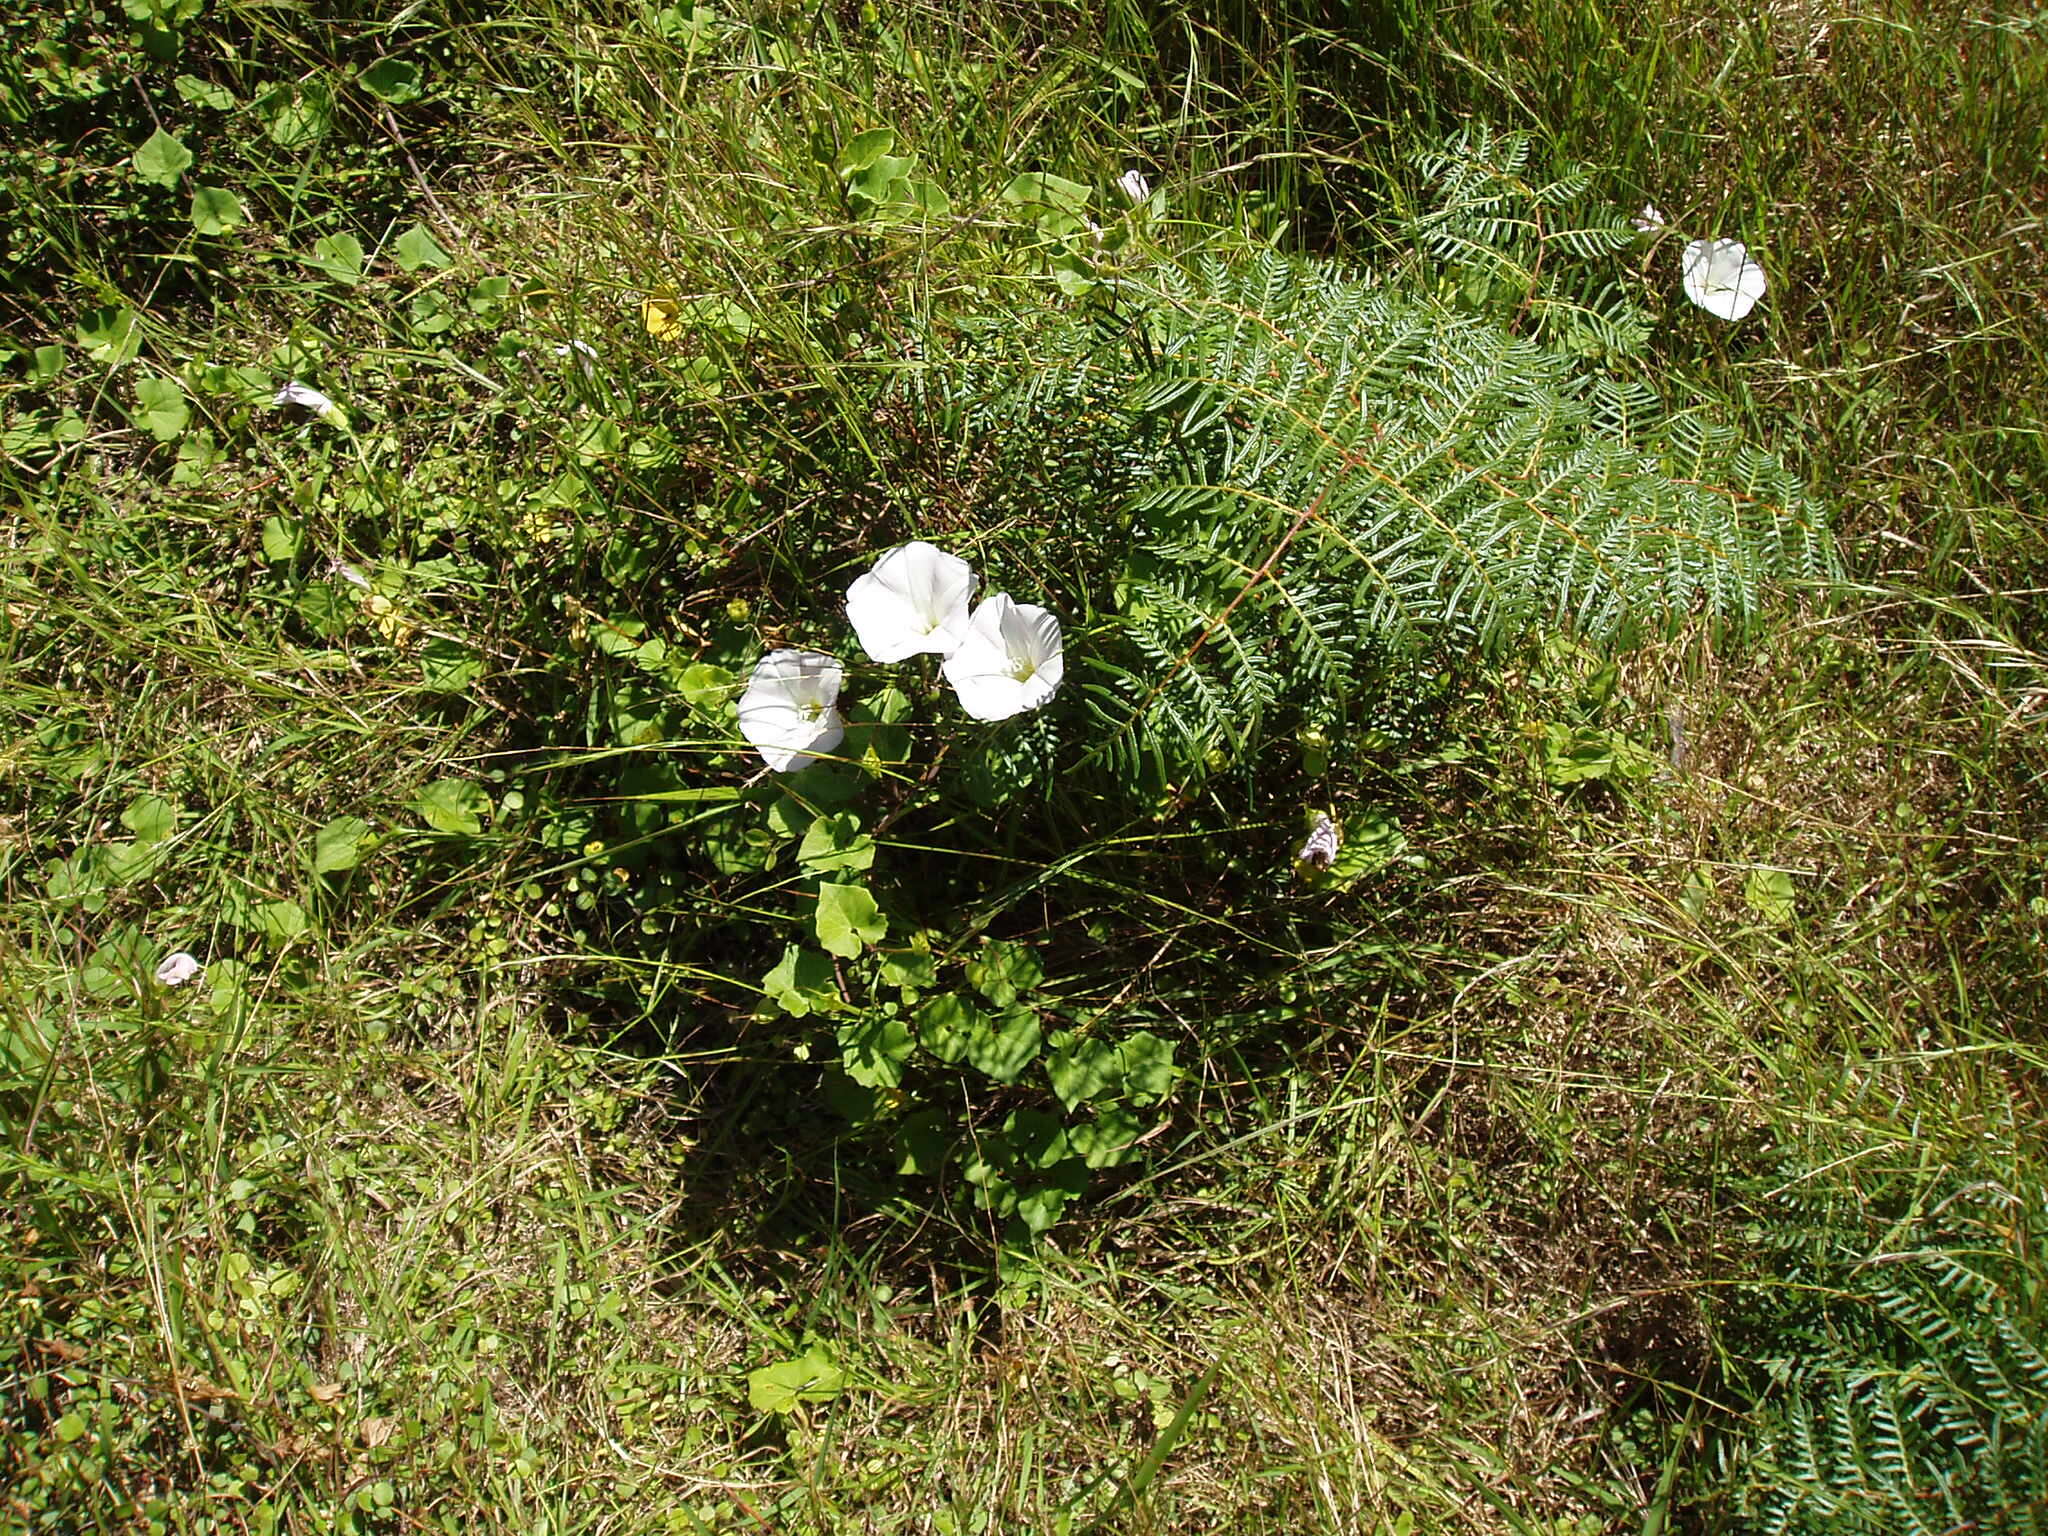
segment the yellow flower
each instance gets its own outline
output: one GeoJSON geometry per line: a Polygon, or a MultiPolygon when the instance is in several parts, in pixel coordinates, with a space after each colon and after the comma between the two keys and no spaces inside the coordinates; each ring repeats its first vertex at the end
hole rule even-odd
{"type": "Polygon", "coordinates": [[[372,625],[387,643],[402,649],[410,645],[416,626],[390,599],[374,591],[362,600],[361,606],[367,614],[372,625]]]}
{"type": "Polygon", "coordinates": [[[678,334],[681,327],[681,306],[675,299],[668,297],[650,297],[643,302],[642,311],[643,325],[648,334],[658,340],[666,340],[678,334]]]}

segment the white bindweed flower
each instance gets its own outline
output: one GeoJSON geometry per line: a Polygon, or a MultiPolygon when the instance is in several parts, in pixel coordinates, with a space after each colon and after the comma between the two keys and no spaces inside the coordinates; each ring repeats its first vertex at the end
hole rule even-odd
{"type": "Polygon", "coordinates": [[[1063,678],[1063,643],[1059,619],[1040,606],[1014,603],[1006,593],[995,593],[974,611],[967,636],[942,666],[966,713],[980,720],[995,721],[1041,706],[1053,696],[1063,678]]]}
{"type": "Polygon", "coordinates": [[[1120,192],[1134,205],[1146,202],[1151,196],[1151,189],[1148,179],[1137,169],[1128,169],[1118,180],[1116,184],[1120,192]]]}
{"type": "Polygon", "coordinates": [[[966,561],[918,540],[890,550],[848,588],[846,612],[863,648],[876,662],[896,662],[918,653],[950,654],[963,640],[969,627],[969,605],[977,580],[966,561]]]}
{"type": "Polygon", "coordinates": [[[190,953],[180,951],[167,956],[155,970],[155,982],[165,988],[181,986],[199,976],[205,967],[190,953]]]}
{"type": "Polygon", "coordinates": [[[335,402],[323,392],[292,379],[279,389],[274,398],[274,405],[294,404],[316,411],[335,409],[335,402]]]}
{"type": "Polygon", "coordinates": [[[1646,202],[1640,213],[1632,218],[1631,222],[1636,230],[1643,233],[1652,233],[1667,226],[1665,216],[1653,204],[1646,202]]]}
{"type": "Polygon", "coordinates": [[[292,380],[278,390],[274,398],[274,405],[295,405],[313,412],[322,419],[336,425],[346,425],[346,415],[333,399],[319,390],[292,380]]]}
{"type": "Polygon", "coordinates": [[[1682,255],[1683,291],[1693,303],[1726,321],[1738,321],[1747,315],[1766,291],[1765,273],[1741,242],[1730,239],[1702,239],[1689,242],[1682,255]]]}
{"type": "Polygon", "coordinates": [[[829,752],[844,739],[844,721],[836,707],[844,672],[838,660],[822,653],[783,648],[765,655],[757,664],[737,707],[740,731],[774,772],[797,772],[812,765],[818,754],[829,752]]]}

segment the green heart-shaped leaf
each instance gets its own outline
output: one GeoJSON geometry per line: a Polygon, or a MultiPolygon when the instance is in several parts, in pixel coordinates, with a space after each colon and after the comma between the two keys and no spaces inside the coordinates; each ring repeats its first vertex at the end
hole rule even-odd
{"type": "Polygon", "coordinates": [[[849,959],[859,955],[864,945],[878,943],[886,936],[887,924],[868,890],[860,885],[825,883],[820,886],[815,924],[818,941],[830,953],[849,959]]]}
{"type": "Polygon", "coordinates": [[[174,187],[194,161],[193,155],[179,139],[159,128],[134,152],[132,163],[138,175],[146,181],[168,188],[174,187]]]}
{"type": "Polygon", "coordinates": [[[202,235],[214,236],[229,232],[247,222],[246,210],[238,196],[228,189],[216,187],[196,187],[192,194],[189,219],[196,232],[202,235]]]}
{"type": "Polygon", "coordinates": [[[370,94],[389,104],[397,105],[416,100],[423,92],[421,71],[416,64],[396,58],[386,58],[364,69],[358,79],[370,94]]]}
{"type": "Polygon", "coordinates": [[[443,779],[426,786],[415,799],[414,808],[429,825],[439,831],[473,837],[481,832],[482,816],[489,814],[491,804],[488,794],[477,784],[465,780],[443,779]]]}
{"type": "Polygon", "coordinates": [[[394,259],[403,270],[409,273],[424,267],[444,269],[452,265],[452,258],[422,225],[416,222],[394,241],[393,249],[394,259]]]}

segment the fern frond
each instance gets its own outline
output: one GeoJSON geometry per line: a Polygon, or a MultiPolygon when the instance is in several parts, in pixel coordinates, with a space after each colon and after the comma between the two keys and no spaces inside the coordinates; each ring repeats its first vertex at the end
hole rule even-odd
{"type": "Polygon", "coordinates": [[[1798,1282],[1769,1324],[1773,1337],[1804,1345],[1786,1387],[1767,1393],[1759,1408],[1742,1505],[1761,1512],[1761,1529],[1814,1536],[1871,1530],[1950,1536],[1957,1531],[2040,1532],[2048,1518],[2048,1321],[2031,1299],[2038,1286],[2031,1257],[2048,1235],[2048,1215],[2009,1201],[1995,1185],[1979,1183],[1932,1204],[1915,1190],[1895,1212],[1885,1198],[1839,1202],[1813,1192],[1788,1193],[1776,1240],[1798,1282]],[[1877,1252],[1862,1251],[1859,1231],[1890,1224],[1877,1252]]]}
{"type": "MultiPolygon", "coordinates": [[[[1589,375],[1580,357],[1487,320],[1332,267],[1266,253],[1165,264],[1118,286],[1115,311],[1029,310],[979,329],[925,375],[950,428],[997,442],[1031,441],[1047,464],[1089,465],[1089,479],[1065,484],[1077,533],[1119,541],[1077,550],[1072,566],[1112,572],[1089,606],[1114,617],[1112,671],[1088,697],[1119,754],[1150,738],[1181,776],[1251,754],[1284,714],[1298,710],[1343,729],[1376,705],[1367,683],[1391,657],[1452,661],[1500,656],[1539,630],[1566,629],[1595,645],[1626,644],[1704,613],[1733,633],[1751,628],[1777,586],[1829,578],[1836,564],[1823,508],[1775,461],[1691,413],[1667,414],[1650,391],[1589,375]]],[[[1445,174],[1475,198],[1527,149],[1489,140],[1495,170],[1444,161],[1445,174]]],[[[1514,196],[1564,197],[1575,184],[1565,178],[1514,196]]]]}

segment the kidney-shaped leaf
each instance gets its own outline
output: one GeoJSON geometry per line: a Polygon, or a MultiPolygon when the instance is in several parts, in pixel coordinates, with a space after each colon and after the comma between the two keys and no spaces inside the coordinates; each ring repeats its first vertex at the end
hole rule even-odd
{"type": "Polygon", "coordinates": [[[478,785],[466,780],[442,779],[426,786],[415,799],[414,807],[429,825],[439,831],[473,837],[481,831],[482,817],[490,812],[490,801],[487,793],[478,785]]]}
{"type": "Polygon", "coordinates": [[[819,942],[830,953],[849,959],[859,955],[864,944],[879,943],[886,934],[887,924],[868,890],[863,886],[826,883],[820,886],[815,924],[819,942]]]}

